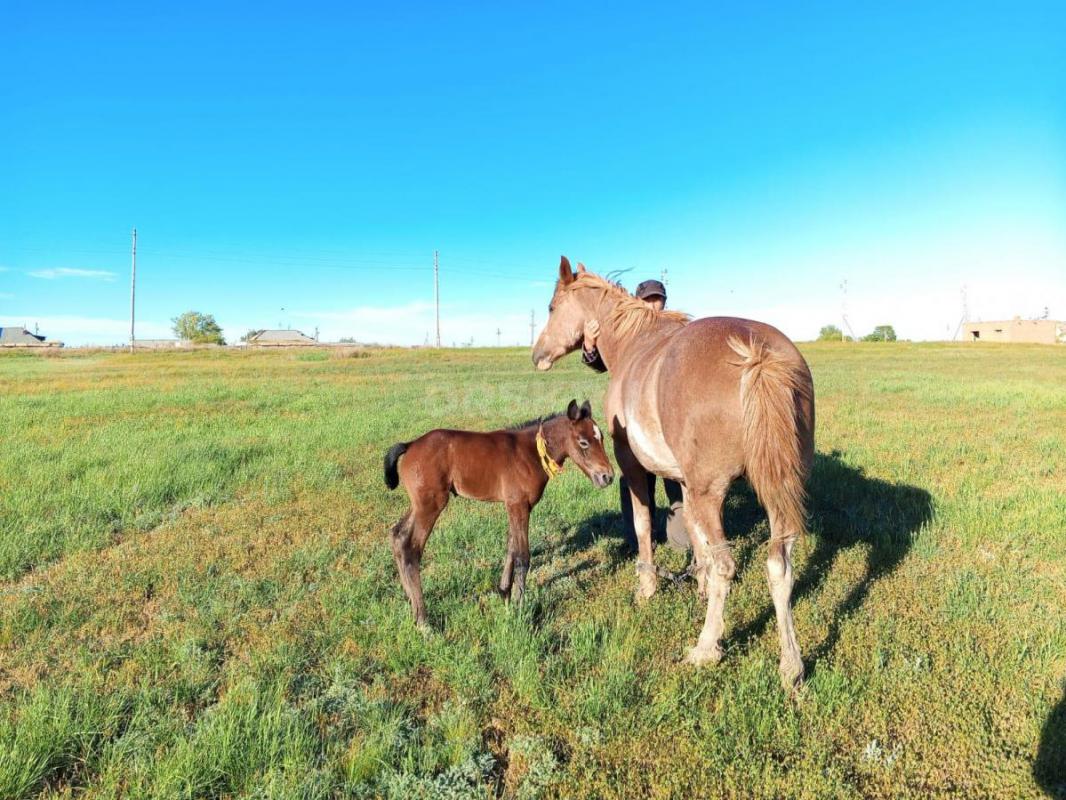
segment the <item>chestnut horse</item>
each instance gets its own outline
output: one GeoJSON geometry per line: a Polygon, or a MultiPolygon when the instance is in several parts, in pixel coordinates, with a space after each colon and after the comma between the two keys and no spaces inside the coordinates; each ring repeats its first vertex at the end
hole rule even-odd
{"type": "Polygon", "coordinates": [[[547,371],[557,360],[581,346],[585,320],[597,319],[602,330],[596,344],[610,375],[604,404],[617,461],[631,492],[639,551],[637,566],[639,599],[650,597],[657,589],[652,547],[647,472],[678,481],[683,485],[686,524],[691,538],[700,593],[708,599],[706,620],[696,645],[688,651],[686,659],[691,664],[716,663],[722,656],[720,641],[724,627],[724,606],[736,568],[723,531],[722,506],[732,481],[745,475],[768,513],[771,531],[767,570],[781,643],[780,674],[785,689],[793,689],[803,678],[803,664],[795,633],[790,603],[793,581],[791,557],[794,542],[805,530],[805,484],[814,458],[814,393],[809,367],[792,342],[774,327],[756,321],[718,316],[691,321],[684,313],[654,310],[616,285],[580,266],[576,275],[563,256],[547,322],[532,352],[536,368],[547,371]]]}
{"type": "Polygon", "coordinates": [[[486,433],[436,429],[411,442],[393,445],[384,458],[385,484],[393,490],[402,482],[412,507],[391,530],[391,542],[399,576],[419,627],[428,627],[420,576],[421,554],[439,516],[449,502],[449,494],[506,505],[509,519],[508,546],[499,587],[502,596],[516,600],[522,600],[529,561],[528,525],[531,509],[539,502],[549,480],[561,471],[567,457],[600,489],[612,483],[614,472],[603,446],[601,431],[593,420],[588,400],[580,406],[572,399],[566,412],[529,421],[513,428],[486,433]]]}

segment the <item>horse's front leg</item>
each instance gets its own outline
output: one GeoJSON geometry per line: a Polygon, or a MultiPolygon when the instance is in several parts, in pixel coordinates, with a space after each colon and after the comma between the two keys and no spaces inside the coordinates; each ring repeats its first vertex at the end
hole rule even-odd
{"type": "MultiPolygon", "coordinates": [[[[508,556],[504,573],[508,583],[508,589],[511,600],[519,602],[524,598],[525,579],[530,563],[530,557],[528,537],[528,525],[531,508],[527,502],[519,501],[508,505],[509,530],[508,543],[508,556]]],[[[501,592],[503,588],[503,579],[501,579],[501,592]]]]}
{"type": "Polygon", "coordinates": [[[632,453],[624,436],[615,434],[615,455],[627,483],[630,496],[633,525],[638,547],[638,558],[636,566],[638,581],[637,600],[646,600],[656,592],[658,584],[654,563],[652,543],[652,522],[653,500],[649,492],[648,473],[632,453]]]}

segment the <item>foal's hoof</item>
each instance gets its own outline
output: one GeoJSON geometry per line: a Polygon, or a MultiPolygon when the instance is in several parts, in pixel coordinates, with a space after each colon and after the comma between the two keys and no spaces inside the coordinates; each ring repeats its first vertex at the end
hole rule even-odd
{"type": "Polygon", "coordinates": [[[782,659],[779,666],[779,673],[781,680],[782,686],[786,693],[794,693],[802,684],[805,672],[803,662],[798,659],[782,659]]]}
{"type": "Polygon", "coordinates": [[[707,648],[703,648],[696,646],[689,649],[684,659],[684,663],[694,666],[714,665],[720,662],[723,656],[723,652],[720,646],[715,646],[707,648]]]}

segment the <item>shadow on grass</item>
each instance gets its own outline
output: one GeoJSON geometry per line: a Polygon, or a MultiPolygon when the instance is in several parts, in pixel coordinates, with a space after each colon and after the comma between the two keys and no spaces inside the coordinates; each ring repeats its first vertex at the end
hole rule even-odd
{"type": "MultiPolygon", "coordinates": [[[[824,639],[804,654],[808,676],[813,675],[819,661],[832,653],[838,641],[842,622],[863,606],[872,586],[895,570],[910,550],[915,535],[933,516],[932,498],[924,489],[869,477],[860,469],[845,464],[836,451],[829,454],[817,453],[808,489],[811,520],[813,548],[798,575],[793,592],[793,604],[824,585],[839,554],[856,547],[866,549],[866,571],[832,611],[829,629],[824,639]]],[[[761,635],[774,620],[773,606],[769,604],[763,613],[729,637],[734,642],[745,643],[761,635]]]]}
{"type": "Polygon", "coordinates": [[[1033,774],[1037,784],[1052,798],[1066,798],[1066,687],[1064,687],[1064,694],[1047,718],[1042,732],[1039,748],[1033,769],[1033,774]]]}
{"type": "MultiPolygon", "coordinates": [[[[812,527],[818,535],[810,537],[814,547],[798,574],[793,593],[794,603],[823,586],[839,553],[858,547],[866,549],[866,571],[832,612],[829,630],[824,639],[804,655],[809,675],[813,673],[818,661],[831,653],[838,642],[841,622],[863,605],[873,584],[893,572],[909,552],[915,534],[933,517],[932,497],[922,488],[867,477],[862,470],[845,464],[837,452],[817,455],[808,488],[812,527]]],[[[729,493],[724,508],[724,527],[733,545],[738,571],[762,565],[750,563],[765,558],[766,517],[753,492],[744,482],[738,482],[729,493]]],[[[601,512],[581,521],[570,538],[550,550],[553,556],[569,556],[585,552],[601,537],[616,540],[606,564],[587,559],[559,575],[548,578],[548,584],[597,567],[612,570],[633,560],[633,555],[624,543],[622,516],[617,512],[601,512]]],[[[742,646],[759,637],[775,619],[768,591],[766,607],[759,616],[728,635],[727,641],[742,646]]],[[[664,526],[664,510],[655,517],[657,530],[664,526]]]]}

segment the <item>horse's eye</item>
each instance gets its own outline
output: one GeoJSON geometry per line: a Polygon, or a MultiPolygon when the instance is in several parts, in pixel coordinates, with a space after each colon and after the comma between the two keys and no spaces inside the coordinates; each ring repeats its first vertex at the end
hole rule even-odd
{"type": "Polygon", "coordinates": [[[580,439],[578,442],[579,446],[584,450],[587,450],[589,447],[589,443],[588,441],[584,439],[580,439]]]}
{"type": "Polygon", "coordinates": [[[554,309],[554,305],[552,304],[550,304],[548,309],[548,313],[550,314],[553,313],[554,309]]]}

